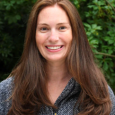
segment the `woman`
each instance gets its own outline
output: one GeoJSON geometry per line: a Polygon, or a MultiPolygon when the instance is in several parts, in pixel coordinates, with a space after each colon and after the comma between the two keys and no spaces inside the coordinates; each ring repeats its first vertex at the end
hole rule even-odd
{"type": "Polygon", "coordinates": [[[80,18],[78,13],[73,5],[67,0],[38,0],[34,6],[30,15],[27,27],[25,44],[23,53],[21,59],[19,63],[12,72],[9,78],[4,81],[0,83],[0,98],[1,102],[0,107],[0,115],[61,115],[109,115],[113,115],[115,112],[115,99],[114,95],[112,91],[108,86],[106,81],[103,75],[94,62],[93,55],[90,47],[80,18]]]}

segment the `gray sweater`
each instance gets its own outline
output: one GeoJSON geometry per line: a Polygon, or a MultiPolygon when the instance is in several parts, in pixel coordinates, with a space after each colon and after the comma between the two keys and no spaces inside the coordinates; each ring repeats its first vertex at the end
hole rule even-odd
{"type": "MultiPolygon", "coordinates": [[[[41,107],[41,108],[38,114],[36,115],[55,115],[55,112],[58,115],[73,115],[78,113],[79,112],[78,107],[74,108],[74,106],[78,98],[80,91],[80,85],[72,78],[68,83],[67,85],[61,94],[56,101],[55,104],[58,108],[59,109],[55,110],[51,107],[45,106],[46,107],[41,107]]],[[[11,99],[10,101],[8,100],[12,93],[13,85],[13,78],[12,77],[5,80],[0,83],[0,115],[7,115],[8,111],[11,106],[11,99]]],[[[109,91],[111,99],[113,105],[110,115],[115,115],[115,97],[113,93],[113,92],[109,86],[109,91]]]]}

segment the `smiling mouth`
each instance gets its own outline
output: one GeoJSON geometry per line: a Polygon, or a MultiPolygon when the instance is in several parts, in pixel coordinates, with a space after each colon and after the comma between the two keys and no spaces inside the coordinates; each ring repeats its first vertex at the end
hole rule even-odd
{"type": "Polygon", "coordinates": [[[56,50],[62,48],[64,46],[57,46],[53,47],[55,46],[51,47],[46,46],[47,49],[56,50]]]}

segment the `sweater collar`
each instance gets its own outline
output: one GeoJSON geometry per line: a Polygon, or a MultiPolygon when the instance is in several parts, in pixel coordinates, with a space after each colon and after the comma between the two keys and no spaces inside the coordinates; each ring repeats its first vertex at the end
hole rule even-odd
{"type": "Polygon", "coordinates": [[[66,86],[60,95],[57,99],[55,103],[54,104],[58,107],[61,105],[59,104],[63,104],[71,97],[76,96],[76,99],[78,97],[81,89],[79,84],[76,82],[74,78],[71,78],[66,86]]]}

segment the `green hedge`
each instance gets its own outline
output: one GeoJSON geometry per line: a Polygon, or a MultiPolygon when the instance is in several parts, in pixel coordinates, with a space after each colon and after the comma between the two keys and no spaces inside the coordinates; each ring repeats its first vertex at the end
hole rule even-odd
{"type": "MultiPolygon", "coordinates": [[[[101,0],[103,1],[97,0],[71,0],[71,2],[75,5],[79,12],[83,22],[89,42],[95,55],[97,59],[96,61],[103,70],[109,85],[112,87],[115,92],[115,41],[115,0],[101,0]]],[[[0,2],[0,66],[0,81],[6,78],[11,71],[14,66],[19,59],[21,55],[23,49],[23,45],[26,27],[28,16],[30,12],[32,6],[35,2],[37,0],[3,0],[1,1],[0,2]]]]}
{"type": "Polygon", "coordinates": [[[104,1],[96,0],[89,0],[87,3],[87,0],[72,0],[72,1],[75,5],[79,11],[80,14],[85,28],[88,39],[94,53],[96,58],[97,58],[96,62],[97,62],[100,68],[102,68],[106,78],[109,84],[113,89],[115,92],[115,0],[102,0],[104,1]]]}

